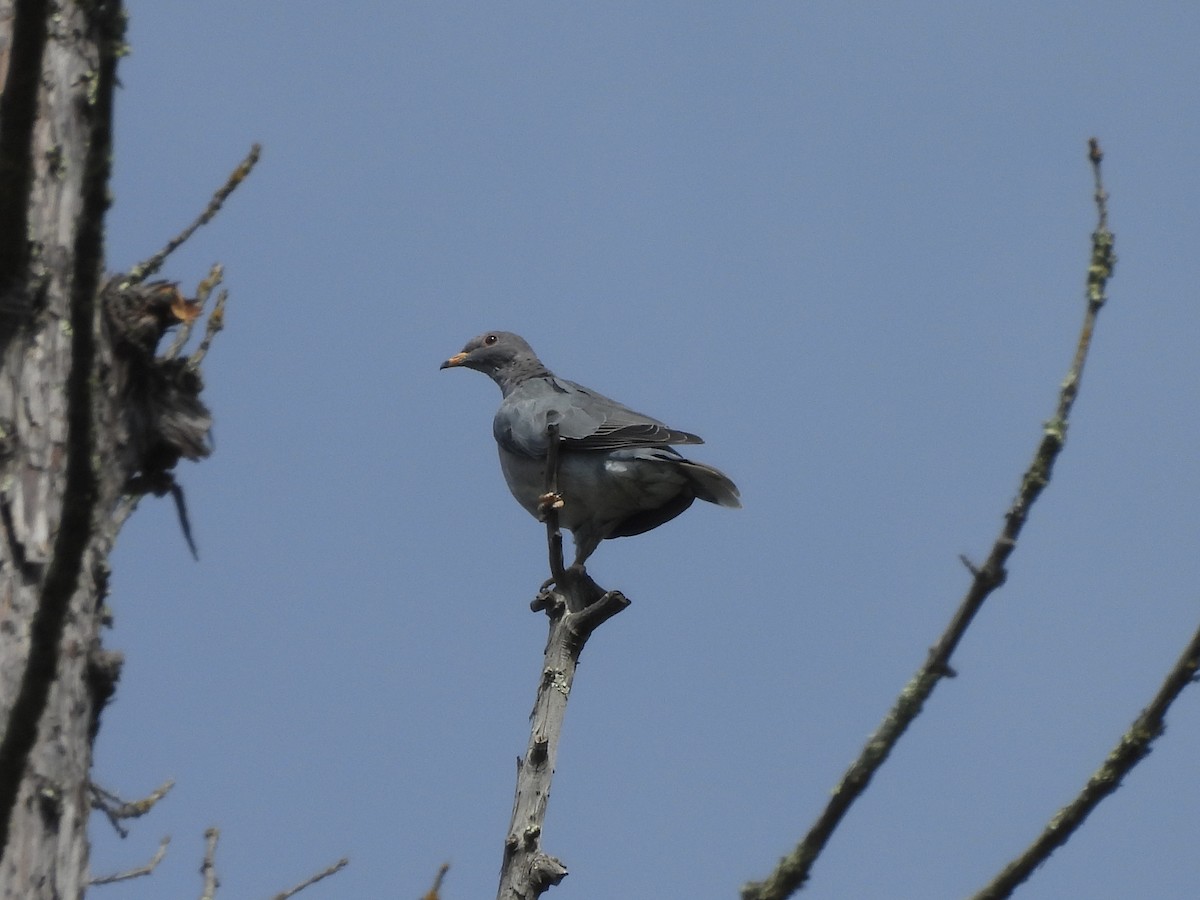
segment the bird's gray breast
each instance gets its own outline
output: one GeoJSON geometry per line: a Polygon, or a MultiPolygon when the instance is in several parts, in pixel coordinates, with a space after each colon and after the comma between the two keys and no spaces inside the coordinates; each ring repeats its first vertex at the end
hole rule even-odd
{"type": "Polygon", "coordinates": [[[513,392],[503,400],[493,422],[493,433],[498,444],[513,453],[534,457],[545,457],[548,447],[547,429],[549,424],[562,424],[568,403],[562,395],[554,391],[533,389],[540,386],[531,384],[513,392]]]}

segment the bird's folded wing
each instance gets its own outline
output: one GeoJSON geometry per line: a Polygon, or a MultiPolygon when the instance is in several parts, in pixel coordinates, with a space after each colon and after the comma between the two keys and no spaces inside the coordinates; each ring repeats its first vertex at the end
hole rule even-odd
{"type": "Polygon", "coordinates": [[[660,421],[632,410],[606,397],[567,380],[553,377],[528,383],[504,401],[494,422],[496,440],[507,449],[531,456],[544,456],[546,452],[546,429],[548,423],[557,421],[565,449],[573,451],[602,451],[631,447],[676,444],[701,444],[703,439],[693,434],[670,428],[660,421]]]}

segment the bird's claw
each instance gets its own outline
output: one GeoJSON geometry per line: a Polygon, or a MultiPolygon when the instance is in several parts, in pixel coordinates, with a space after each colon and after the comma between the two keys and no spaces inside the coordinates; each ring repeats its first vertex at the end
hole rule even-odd
{"type": "Polygon", "coordinates": [[[548,492],[538,496],[537,503],[538,517],[539,521],[544,521],[551,510],[558,510],[564,508],[565,502],[561,494],[556,492],[548,492]]]}

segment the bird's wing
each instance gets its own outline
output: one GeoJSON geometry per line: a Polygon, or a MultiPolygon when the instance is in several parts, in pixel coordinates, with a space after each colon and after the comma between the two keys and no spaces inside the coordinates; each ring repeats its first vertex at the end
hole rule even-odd
{"type": "Polygon", "coordinates": [[[630,447],[704,443],[697,435],[670,428],[660,421],[632,410],[602,395],[567,380],[552,376],[529,380],[504,400],[494,422],[496,440],[508,449],[531,456],[544,456],[546,452],[546,429],[548,423],[557,421],[564,448],[573,451],[603,451],[630,447]]]}

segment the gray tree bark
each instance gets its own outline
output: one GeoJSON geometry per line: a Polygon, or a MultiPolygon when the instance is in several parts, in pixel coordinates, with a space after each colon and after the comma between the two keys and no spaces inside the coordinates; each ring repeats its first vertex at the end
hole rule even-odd
{"type": "Polygon", "coordinates": [[[113,78],[121,24],[119,5],[66,3],[53,10],[48,4],[15,0],[3,12],[8,62],[0,119],[0,411],[3,445],[0,465],[0,720],[5,728],[0,747],[0,889],[6,898],[81,897],[88,877],[88,778],[97,713],[115,683],[116,661],[103,653],[99,643],[100,603],[111,536],[92,533],[101,501],[112,507],[121,479],[97,477],[92,455],[112,457],[111,440],[99,442],[92,382],[98,370],[96,300],[103,266],[102,223],[106,201],[113,78]]]}
{"type": "Polygon", "coordinates": [[[91,805],[89,774],[100,712],[114,690],[122,659],[101,646],[109,555],[118,529],[138,493],[171,490],[170,469],[181,456],[205,456],[208,414],[198,402],[199,376],[182,361],[156,360],[153,349],[183,301],[173,286],[142,286],[125,277],[104,284],[103,231],[111,153],[112,98],[125,21],[121,3],[102,0],[0,0],[0,369],[0,897],[25,899],[82,897],[88,881],[87,823],[91,805]],[[181,408],[185,437],[176,434],[181,408]]]}

